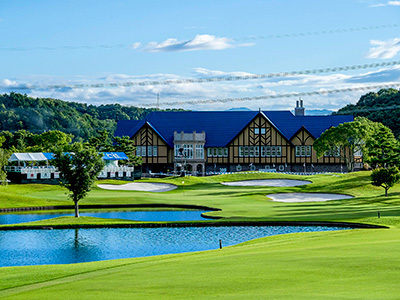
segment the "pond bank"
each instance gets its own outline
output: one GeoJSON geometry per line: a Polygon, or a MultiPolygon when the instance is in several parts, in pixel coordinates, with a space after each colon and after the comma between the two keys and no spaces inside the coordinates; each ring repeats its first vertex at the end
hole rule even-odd
{"type": "MultiPolygon", "coordinates": [[[[203,210],[216,211],[220,211],[221,209],[214,208],[206,206],[198,205],[174,204],[114,204],[100,205],[102,204],[87,205],[79,205],[79,209],[103,209],[126,208],[167,208],[190,209],[203,210]]],[[[35,211],[48,210],[73,210],[75,206],[71,205],[57,205],[55,206],[42,206],[30,207],[8,208],[4,208],[0,209],[0,213],[17,212],[35,211]]]]}
{"type": "Polygon", "coordinates": [[[182,222],[138,222],[115,224],[56,224],[51,226],[35,225],[8,225],[0,226],[0,231],[15,230],[42,230],[65,229],[90,228],[144,228],[167,227],[210,227],[233,226],[315,226],[338,227],[348,227],[356,229],[378,229],[389,228],[389,227],[377,225],[359,223],[343,222],[332,222],[310,221],[225,221],[222,220],[218,221],[204,221],[182,222]]]}

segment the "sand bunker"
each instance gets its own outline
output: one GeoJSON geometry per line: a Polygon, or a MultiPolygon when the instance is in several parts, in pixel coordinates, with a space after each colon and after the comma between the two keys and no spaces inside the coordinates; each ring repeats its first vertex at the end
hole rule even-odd
{"type": "Polygon", "coordinates": [[[265,180],[247,180],[243,181],[227,182],[221,183],[221,184],[229,186],[262,186],[281,187],[288,187],[305,185],[313,183],[310,181],[297,180],[285,179],[267,179],[265,180]]]}
{"type": "Polygon", "coordinates": [[[278,194],[272,194],[266,195],[267,197],[272,199],[273,201],[282,202],[315,202],[335,200],[339,200],[353,198],[353,196],[346,195],[342,194],[334,194],[314,193],[282,193],[278,194]]]}
{"type": "Polygon", "coordinates": [[[129,183],[122,185],[100,184],[98,184],[98,187],[103,189],[112,190],[123,190],[136,191],[157,192],[164,192],[172,190],[177,188],[177,186],[171,184],[161,183],[142,183],[132,182],[134,183],[129,183]]]}

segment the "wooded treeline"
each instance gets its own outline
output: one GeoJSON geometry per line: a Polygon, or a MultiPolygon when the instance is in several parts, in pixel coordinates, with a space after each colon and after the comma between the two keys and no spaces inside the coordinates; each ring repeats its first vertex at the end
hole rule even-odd
{"type": "Polygon", "coordinates": [[[390,128],[398,140],[400,137],[400,91],[395,89],[382,89],[377,92],[370,92],[360,97],[359,101],[355,104],[350,104],[339,110],[336,114],[351,114],[356,117],[358,116],[365,117],[372,121],[381,123],[390,128]]]}
{"type": "Polygon", "coordinates": [[[159,109],[153,108],[142,108],[131,106],[123,106],[119,104],[109,104],[97,106],[74,102],[69,102],[56,99],[46,98],[33,98],[22,94],[11,92],[13,93],[0,95],[0,130],[9,131],[13,133],[22,129],[37,134],[52,130],[58,130],[73,135],[74,140],[87,141],[92,137],[96,135],[97,131],[104,129],[113,134],[118,120],[136,120],[145,118],[151,112],[159,109]]]}

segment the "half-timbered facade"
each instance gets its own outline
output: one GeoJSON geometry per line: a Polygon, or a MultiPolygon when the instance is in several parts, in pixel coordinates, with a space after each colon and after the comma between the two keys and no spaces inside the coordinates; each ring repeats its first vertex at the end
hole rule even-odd
{"type": "Polygon", "coordinates": [[[346,166],[337,153],[343,149],[334,150],[319,159],[313,147],[314,141],[327,129],[345,122],[353,121],[353,117],[340,115],[330,116],[304,116],[304,109],[298,115],[294,115],[289,111],[264,111],[184,112],[154,112],[147,116],[146,120],[132,121],[119,121],[115,136],[128,136],[135,141],[137,149],[137,155],[143,157],[143,172],[159,172],[178,171],[183,168],[195,174],[204,174],[204,172],[226,172],[250,170],[267,170],[304,172],[331,171],[346,171],[346,166]]]}

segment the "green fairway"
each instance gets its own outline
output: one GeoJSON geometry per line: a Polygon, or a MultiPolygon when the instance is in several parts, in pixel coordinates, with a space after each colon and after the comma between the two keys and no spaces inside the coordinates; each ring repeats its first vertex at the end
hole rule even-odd
{"type": "MultiPolygon", "coordinates": [[[[391,229],[364,229],[347,231],[292,234],[261,239],[220,250],[153,257],[68,265],[3,268],[0,274],[0,298],[15,299],[56,299],[61,297],[71,299],[98,299],[193,298],[263,298],[288,299],[398,299],[400,277],[399,264],[400,231],[395,224],[391,229]]],[[[396,223],[395,219],[388,219],[391,223],[396,223]]]]}
{"type": "MultiPolygon", "coordinates": [[[[200,205],[221,209],[221,211],[214,211],[206,214],[210,216],[228,219],[278,220],[285,221],[305,220],[314,221],[337,220],[349,220],[376,216],[379,209],[384,216],[400,216],[400,188],[397,186],[389,190],[389,197],[384,197],[383,189],[370,185],[370,172],[359,172],[350,174],[333,175],[298,176],[278,174],[246,174],[199,177],[152,179],[151,181],[175,184],[178,188],[168,192],[158,193],[131,191],[119,191],[105,190],[95,187],[80,204],[174,204],[179,205],[183,204],[200,205]],[[309,192],[350,194],[356,198],[337,201],[301,203],[284,203],[269,201],[265,195],[273,193],[284,193],[287,192],[309,192]],[[311,180],[313,184],[296,187],[236,187],[220,185],[220,182],[248,179],[268,179],[270,178],[282,178],[311,180]]],[[[32,184],[34,185],[12,185],[0,188],[0,208],[34,206],[65,205],[72,205],[72,201],[68,199],[64,188],[57,186],[32,184]]],[[[116,181],[101,181],[102,183],[124,183],[116,181]]],[[[145,182],[150,180],[141,180],[145,182]]]]}
{"type": "MultiPolygon", "coordinates": [[[[134,299],[159,298],[164,299],[215,298],[298,299],[398,299],[400,276],[400,189],[397,185],[389,191],[389,197],[383,197],[384,190],[370,185],[369,171],[349,174],[338,175],[293,176],[276,174],[255,174],[229,175],[199,178],[170,178],[153,180],[177,185],[178,189],[163,193],[120,191],[107,191],[95,188],[81,204],[132,204],[155,203],[203,205],[221,209],[207,214],[230,220],[299,221],[347,221],[390,226],[390,229],[361,229],[341,231],[291,234],[265,238],[226,248],[210,251],[67,265],[59,265],[0,268],[0,298],[11,299],[134,299]],[[350,194],[356,198],[336,201],[305,203],[282,203],[269,201],[264,195],[279,192],[318,192],[350,194]],[[297,187],[280,188],[264,187],[236,187],[224,186],[219,183],[225,181],[265,178],[285,178],[311,180],[313,184],[297,187]],[[379,209],[383,218],[376,218],[379,209]]],[[[65,190],[57,186],[35,185],[12,185],[0,188],[0,207],[14,207],[71,204],[66,197],[65,190]]],[[[45,226],[60,224],[82,224],[121,223],[130,221],[89,218],[74,219],[67,217],[39,222],[45,226]]]]}

